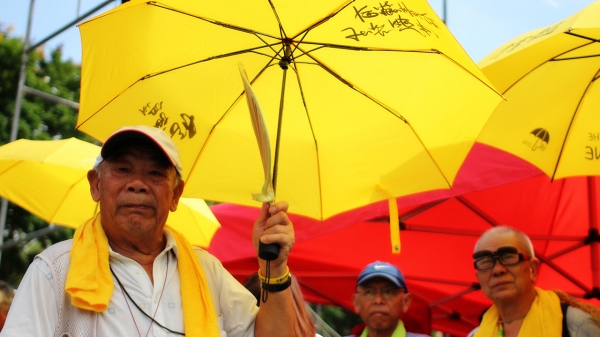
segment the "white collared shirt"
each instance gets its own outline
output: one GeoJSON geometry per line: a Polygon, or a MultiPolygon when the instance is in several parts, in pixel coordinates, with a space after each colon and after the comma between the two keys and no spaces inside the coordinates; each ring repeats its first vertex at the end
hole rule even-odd
{"type": "MultiPolygon", "coordinates": [[[[167,241],[165,249],[158,255],[153,264],[153,284],[142,266],[135,261],[111,250],[109,254],[110,265],[125,289],[140,308],[164,326],[175,331],[184,332],[179,272],[177,262],[178,249],[171,234],[165,231],[167,241]]],[[[42,259],[35,259],[28,269],[17,291],[9,312],[6,323],[0,335],[20,337],[32,336],[52,336],[58,323],[57,307],[53,287],[52,273],[48,265],[42,259]]],[[[219,301],[220,312],[218,316],[221,337],[249,337],[254,335],[254,323],[258,310],[255,297],[227,272],[216,258],[211,256],[216,264],[216,276],[219,287],[218,297],[213,294],[213,300],[219,301]]],[[[156,324],[151,324],[151,320],[141,313],[124,294],[113,276],[114,290],[107,310],[99,314],[96,329],[96,337],[147,336],[165,337],[180,336],[169,332],[156,324]]]]}

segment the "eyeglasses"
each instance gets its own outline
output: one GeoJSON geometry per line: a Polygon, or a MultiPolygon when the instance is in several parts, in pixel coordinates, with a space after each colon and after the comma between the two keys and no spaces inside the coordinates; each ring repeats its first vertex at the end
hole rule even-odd
{"type": "Polygon", "coordinates": [[[400,292],[401,288],[391,287],[386,287],[381,289],[375,288],[365,288],[359,291],[359,295],[366,300],[371,301],[375,299],[378,293],[380,293],[383,299],[387,300],[391,300],[395,298],[400,292]]]}
{"type": "Polygon", "coordinates": [[[496,252],[492,252],[488,250],[482,251],[477,252],[473,254],[474,261],[474,265],[475,269],[480,270],[485,270],[493,268],[495,265],[496,261],[499,261],[501,265],[506,266],[510,266],[515,265],[522,261],[526,261],[532,259],[526,255],[525,257],[522,253],[518,253],[517,249],[513,247],[500,247],[496,252]]]}

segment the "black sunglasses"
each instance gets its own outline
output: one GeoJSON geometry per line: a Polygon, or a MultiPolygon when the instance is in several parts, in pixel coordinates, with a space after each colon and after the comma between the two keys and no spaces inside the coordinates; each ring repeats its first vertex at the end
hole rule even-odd
{"type": "Polygon", "coordinates": [[[515,265],[522,261],[526,261],[532,259],[526,255],[525,257],[522,253],[518,253],[517,249],[513,247],[500,247],[496,252],[492,252],[488,250],[479,251],[473,254],[474,261],[474,265],[475,269],[480,270],[485,270],[493,268],[495,265],[496,261],[499,261],[501,265],[506,266],[510,266],[515,265]]]}

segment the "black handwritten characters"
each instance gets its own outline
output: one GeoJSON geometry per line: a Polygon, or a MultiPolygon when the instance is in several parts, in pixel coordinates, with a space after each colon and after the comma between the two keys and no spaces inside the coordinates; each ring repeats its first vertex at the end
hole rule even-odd
{"type": "Polygon", "coordinates": [[[139,110],[144,116],[153,117],[158,114],[158,118],[153,126],[159,128],[169,133],[172,138],[177,135],[182,140],[187,137],[190,139],[193,138],[196,133],[196,127],[194,121],[195,117],[184,113],[180,113],[179,116],[181,120],[177,120],[171,119],[171,124],[169,124],[169,117],[167,113],[163,111],[163,103],[162,101],[153,105],[151,103],[147,103],[139,110]]]}
{"type": "MultiPolygon", "coordinates": [[[[585,147],[585,157],[583,157],[587,160],[600,160],[600,150],[597,145],[591,146],[589,145],[585,147]]],[[[598,132],[589,132],[587,138],[588,142],[599,142],[600,140],[600,133],[598,132]]]]}
{"type": "Polygon", "coordinates": [[[354,17],[357,21],[356,25],[352,27],[348,27],[342,30],[346,34],[351,33],[345,38],[359,41],[362,37],[373,36],[384,37],[390,33],[409,31],[416,32],[425,37],[432,36],[439,37],[430,28],[439,28],[434,20],[430,17],[428,13],[419,13],[407,7],[403,2],[397,3],[392,3],[386,1],[376,6],[370,6],[366,5],[359,8],[353,5],[354,11],[354,17]]]}
{"type": "Polygon", "coordinates": [[[560,26],[564,21],[561,22],[546,28],[534,34],[526,36],[519,40],[511,43],[498,50],[490,59],[491,60],[497,59],[499,57],[505,54],[507,54],[520,47],[528,44],[537,42],[536,40],[554,33],[560,26]]]}

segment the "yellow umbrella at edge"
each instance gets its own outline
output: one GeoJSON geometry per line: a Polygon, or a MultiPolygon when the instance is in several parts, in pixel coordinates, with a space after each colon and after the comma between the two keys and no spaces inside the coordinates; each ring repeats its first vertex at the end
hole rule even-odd
{"type": "Polygon", "coordinates": [[[378,201],[429,190],[448,189],[475,139],[494,108],[501,99],[425,0],[410,0],[397,3],[363,0],[191,1],[177,0],[154,2],[132,0],[79,25],[82,38],[82,91],[77,128],[102,141],[121,126],[141,124],[158,127],[170,134],[181,150],[186,188],[183,195],[253,206],[258,204],[249,197],[263,181],[263,171],[244,97],[244,87],[239,79],[238,62],[243,63],[253,88],[260,99],[268,132],[276,135],[280,105],[283,110],[276,198],[290,202],[290,211],[317,219],[325,219],[339,213],[378,201]],[[289,68],[287,78],[282,76],[283,65],[289,68]]]}
{"type": "MultiPolygon", "coordinates": [[[[100,151],[100,147],[75,138],[53,141],[31,140],[22,139],[0,146],[0,195],[48,222],[73,228],[77,227],[99,211],[97,204],[91,197],[87,173],[93,166],[100,151]]],[[[203,200],[194,198],[181,198],[177,212],[170,213],[168,223],[177,230],[184,234],[192,244],[204,247],[208,247],[215,232],[220,226],[217,220],[203,200]]]]}
{"type": "Polygon", "coordinates": [[[600,175],[600,119],[597,114],[600,109],[600,86],[596,80],[600,77],[600,2],[595,2],[579,12],[553,25],[535,30],[513,39],[491,53],[478,63],[483,72],[507,100],[500,103],[476,141],[493,146],[516,155],[538,167],[553,179],[575,176],[585,176],[600,175]]]}

